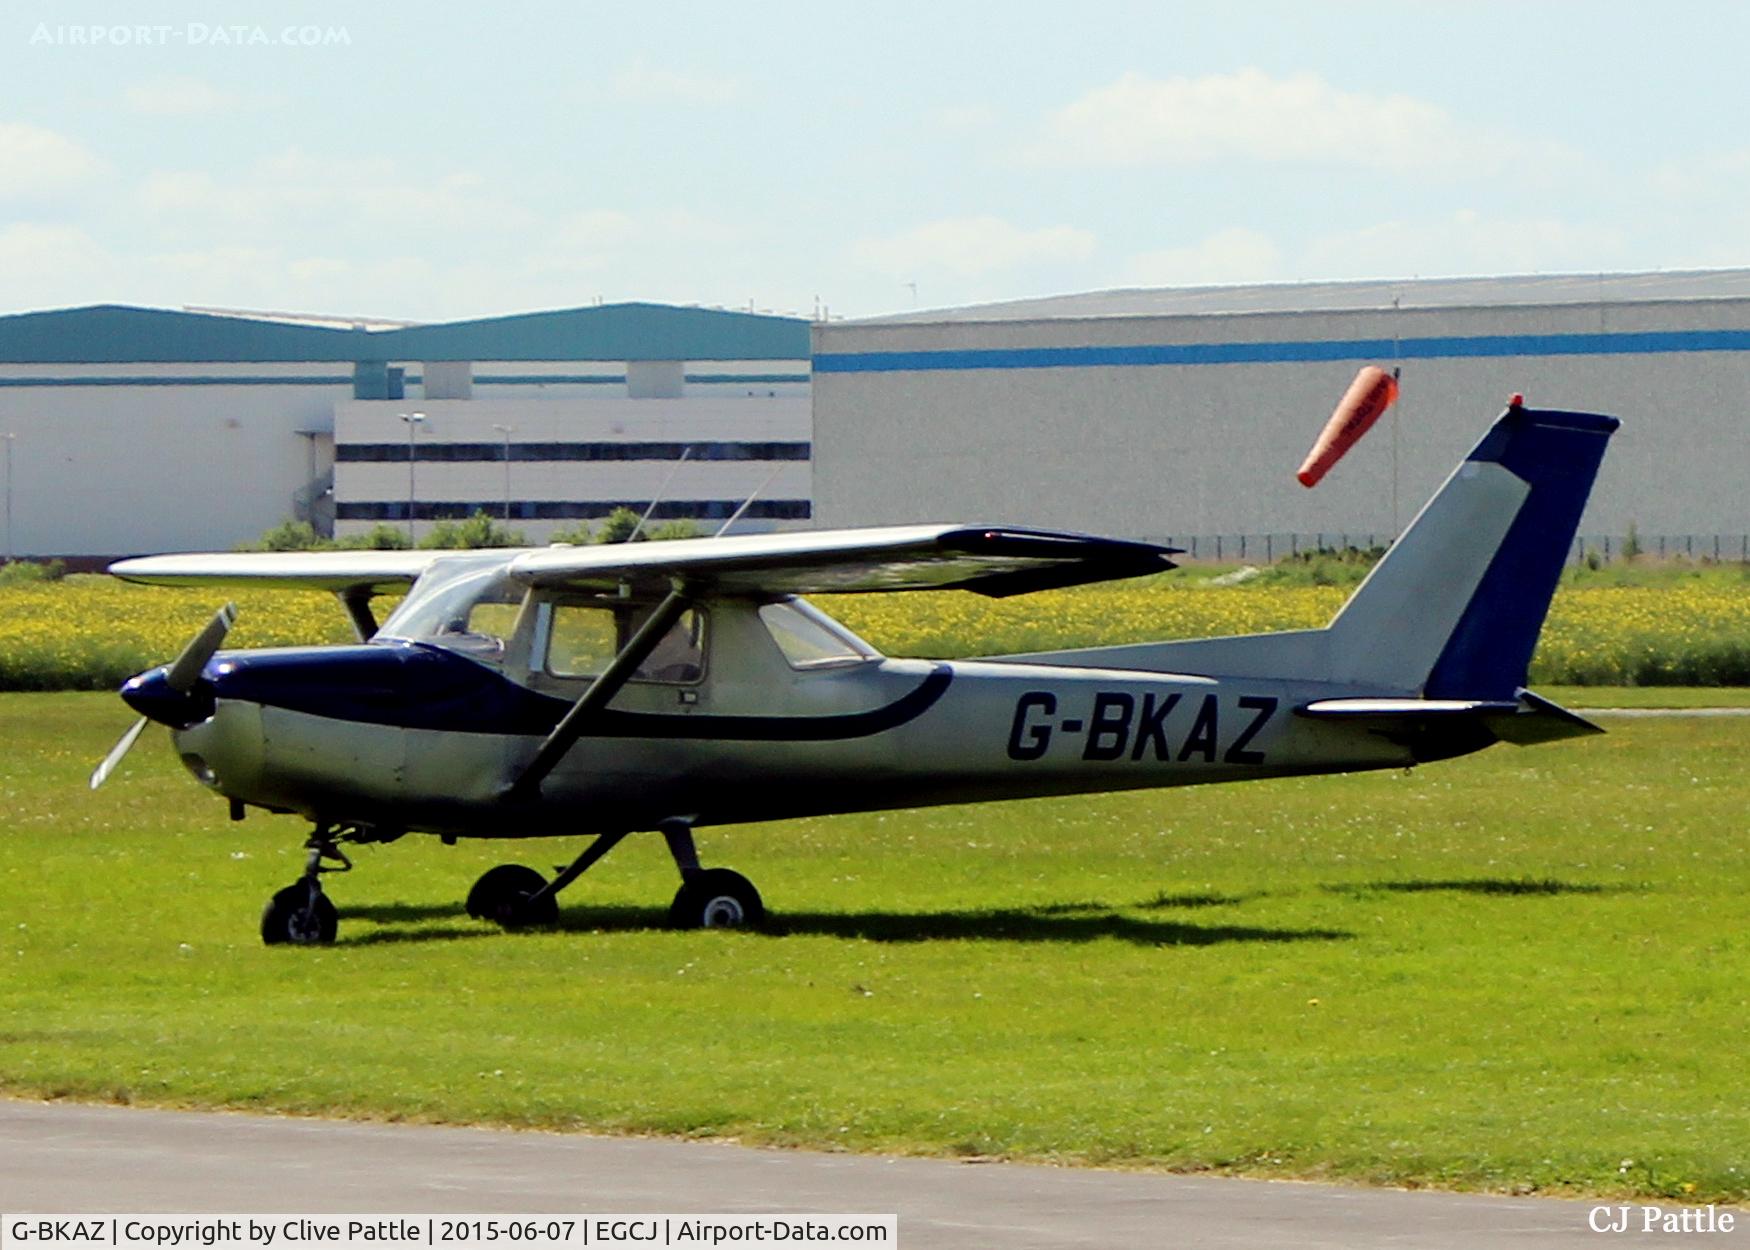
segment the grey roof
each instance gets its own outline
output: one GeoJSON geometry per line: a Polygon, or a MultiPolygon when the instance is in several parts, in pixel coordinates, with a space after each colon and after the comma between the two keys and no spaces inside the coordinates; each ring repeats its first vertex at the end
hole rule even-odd
{"type": "Polygon", "coordinates": [[[1572,274],[1260,284],[1225,286],[1120,289],[930,310],[850,321],[843,324],[912,324],[1370,310],[1400,308],[1490,307],[1738,299],[1750,299],[1750,269],[1603,274],[1572,274]]]}

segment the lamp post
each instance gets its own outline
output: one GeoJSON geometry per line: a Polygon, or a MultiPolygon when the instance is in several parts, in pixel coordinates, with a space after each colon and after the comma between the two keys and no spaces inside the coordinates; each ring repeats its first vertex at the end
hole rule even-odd
{"type": "Polygon", "coordinates": [[[503,519],[508,524],[511,514],[510,453],[510,437],[515,428],[505,424],[494,423],[492,428],[501,433],[503,440],[503,466],[504,484],[503,519]]]}
{"type": "Polygon", "coordinates": [[[5,451],[4,464],[4,511],[6,542],[6,563],[10,564],[14,559],[14,544],[12,518],[12,480],[13,446],[16,435],[9,432],[0,435],[4,440],[5,451]]]}
{"type": "Polygon", "coordinates": [[[409,438],[408,532],[410,544],[415,541],[416,467],[416,437],[418,426],[426,420],[426,415],[422,412],[398,414],[407,425],[409,438]]]}

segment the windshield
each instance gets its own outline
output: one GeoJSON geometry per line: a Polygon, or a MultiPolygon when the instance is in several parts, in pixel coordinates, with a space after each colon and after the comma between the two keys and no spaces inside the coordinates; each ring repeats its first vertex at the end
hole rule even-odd
{"type": "Polygon", "coordinates": [[[415,585],[398,609],[384,623],[378,636],[425,641],[462,651],[477,658],[492,660],[500,658],[514,630],[526,588],[506,575],[504,556],[496,553],[483,568],[480,560],[436,563],[415,585]]]}

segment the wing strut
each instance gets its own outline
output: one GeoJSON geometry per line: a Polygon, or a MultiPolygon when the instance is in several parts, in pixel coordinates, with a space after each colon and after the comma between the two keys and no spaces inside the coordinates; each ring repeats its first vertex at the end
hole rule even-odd
{"type": "Polygon", "coordinates": [[[598,675],[541,744],[531,762],[503,793],[506,800],[523,801],[535,798],[540,785],[586,730],[588,717],[609,702],[622,689],[693,602],[690,595],[678,584],[651,614],[599,676],[598,675]]]}
{"type": "Polygon", "coordinates": [[[369,604],[375,592],[373,587],[356,585],[334,593],[346,611],[359,643],[367,642],[377,633],[379,626],[369,604]]]}

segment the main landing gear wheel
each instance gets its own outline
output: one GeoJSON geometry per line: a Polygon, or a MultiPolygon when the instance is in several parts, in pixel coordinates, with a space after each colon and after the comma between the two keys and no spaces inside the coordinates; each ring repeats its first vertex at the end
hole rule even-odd
{"type": "Polygon", "coordinates": [[[547,880],[536,870],[517,864],[495,866],[480,877],[469,892],[466,902],[466,911],[471,917],[494,922],[511,929],[550,926],[558,922],[557,900],[549,893],[539,898],[533,898],[547,887],[547,880]]]}
{"type": "Polygon", "coordinates": [[[334,943],[337,932],[337,913],[332,901],[309,881],[300,881],[277,892],[265,908],[261,923],[261,935],[265,944],[324,945],[334,943]]]}
{"type": "Polygon", "coordinates": [[[689,874],[675,896],[669,915],[670,926],[679,929],[757,927],[764,922],[765,912],[760,895],[750,881],[732,870],[712,867],[689,874]]]}

